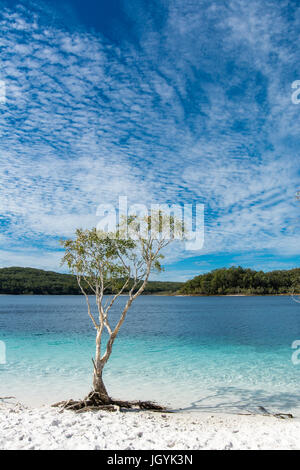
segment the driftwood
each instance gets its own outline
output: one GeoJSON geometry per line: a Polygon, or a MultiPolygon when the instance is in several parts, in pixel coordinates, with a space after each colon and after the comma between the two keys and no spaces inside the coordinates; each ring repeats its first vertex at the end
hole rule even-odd
{"type": "Polygon", "coordinates": [[[52,405],[53,407],[57,407],[61,408],[61,411],[67,410],[71,410],[77,413],[82,413],[88,411],[99,411],[103,410],[110,411],[114,412],[123,409],[136,409],[154,411],[164,411],[165,408],[155,403],[148,401],[129,401],[115,400],[110,398],[108,402],[102,400],[100,394],[94,391],[92,391],[85,399],[76,401],[72,399],[65,401],[61,401],[52,405]]]}
{"type": "MultiPolygon", "coordinates": [[[[263,406],[259,406],[258,409],[263,413],[259,414],[263,416],[275,417],[281,419],[291,419],[295,417],[291,414],[287,413],[272,413],[266,410],[263,406]]],[[[237,413],[238,415],[247,416],[253,416],[257,415],[257,413],[251,412],[247,413],[237,413]]]]}
{"type": "Polygon", "coordinates": [[[288,413],[271,413],[264,408],[263,406],[259,406],[259,410],[262,411],[264,416],[271,416],[282,419],[289,419],[293,418],[293,415],[288,413]]]}

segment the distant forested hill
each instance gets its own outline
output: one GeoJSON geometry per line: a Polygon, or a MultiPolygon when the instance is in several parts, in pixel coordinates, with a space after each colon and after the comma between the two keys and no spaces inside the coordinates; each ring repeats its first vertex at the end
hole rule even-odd
{"type": "MultiPolygon", "coordinates": [[[[4,268],[0,269],[0,294],[30,294],[49,295],[53,294],[60,295],[66,295],[81,294],[77,281],[75,276],[67,274],[62,274],[50,271],[47,271],[31,268],[10,267],[12,268],[4,268]]],[[[155,294],[172,293],[178,290],[183,284],[179,282],[166,282],[150,281],[144,293],[147,294],[155,294]]]]}
{"type": "Polygon", "coordinates": [[[187,281],[181,288],[179,294],[202,295],[217,295],[238,294],[255,295],[284,294],[294,292],[300,292],[300,268],[289,270],[280,270],[268,272],[256,271],[249,269],[245,269],[241,267],[233,267],[214,270],[208,273],[197,276],[191,280],[187,281]]]}
{"type": "MultiPolygon", "coordinates": [[[[287,294],[294,291],[300,293],[300,268],[289,270],[279,270],[270,272],[256,271],[239,267],[217,269],[208,273],[197,276],[185,283],[175,282],[168,282],[150,281],[144,293],[149,295],[154,294],[210,295],[227,295],[234,294],[257,295],[287,294]]],[[[0,269],[0,294],[5,294],[74,295],[81,294],[75,276],[68,274],[63,274],[31,268],[12,267],[0,269]]]]}

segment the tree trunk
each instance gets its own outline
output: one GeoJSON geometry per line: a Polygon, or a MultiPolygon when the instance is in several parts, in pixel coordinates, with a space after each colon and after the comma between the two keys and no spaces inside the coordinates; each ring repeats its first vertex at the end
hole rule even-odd
{"type": "Polygon", "coordinates": [[[106,388],[103,381],[102,374],[102,370],[95,370],[94,372],[93,381],[93,385],[94,391],[98,393],[103,403],[109,403],[110,401],[106,388]]]}
{"type": "Polygon", "coordinates": [[[103,369],[104,365],[101,361],[101,342],[102,330],[98,330],[96,338],[96,353],[94,366],[93,385],[94,391],[98,393],[103,403],[109,403],[110,400],[105,386],[104,384],[102,374],[103,376],[103,369]]]}

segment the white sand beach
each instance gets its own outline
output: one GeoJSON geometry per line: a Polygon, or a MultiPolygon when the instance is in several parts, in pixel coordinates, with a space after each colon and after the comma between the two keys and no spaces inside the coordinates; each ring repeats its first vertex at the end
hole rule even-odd
{"type": "Polygon", "coordinates": [[[171,414],[167,413],[135,412],[90,412],[79,414],[69,411],[60,412],[60,410],[46,406],[39,408],[31,408],[20,405],[10,405],[3,402],[0,406],[0,449],[27,449],[35,450],[50,449],[131,450],[193,450],[210,449],[214,450],[261,449],[300,449],[300,419],[281,419],[270,416],[188,412],[183,412],[171,414]]]}

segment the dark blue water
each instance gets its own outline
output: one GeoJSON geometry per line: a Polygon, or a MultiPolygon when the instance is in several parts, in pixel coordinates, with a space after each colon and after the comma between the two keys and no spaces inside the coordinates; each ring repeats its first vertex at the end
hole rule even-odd
{"type": "MultiPolygon", "coordinates": [[[[112,357],[105,374],[106,383],[112,395],[127,398],[144,398],[155,399],[174,407],[228,410],[246,409],[254,410],[261,405],[272,410],[292,411],[298,415],[300,366],[292,363],[292,343],[300,337],[300,305],[292,301],[290,297],[173,297],[146,296],[138,298],[131,310],[116,342],[112,357]]],[[[92,368],[91,358],[94,353],[94,331],[86,311],[85,302],[81,296],[0,296],[0,339],[6,343],[6,364],[0,366],[0,396],[13,394],[22,401],[40,404],[60,399],[84,395],[90,389],[92,368]]],[[[121,305],[127,299],[123,297],[112,312],[112,324],[116,321],[121,305]]]]}

